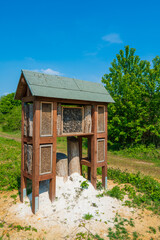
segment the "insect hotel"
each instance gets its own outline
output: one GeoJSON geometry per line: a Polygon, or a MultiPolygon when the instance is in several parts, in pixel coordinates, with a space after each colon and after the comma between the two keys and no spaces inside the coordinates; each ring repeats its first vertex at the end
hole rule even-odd
{"type": "Polygon", "coordinates": [[[62,177],[77,172],[82,173],[82,165],[88,166],[88,178],[96,189],[97,171],[97,167],[102,167],[102,183],[105,188],[107,185],[107,107],[108,103],[114,102],[110,95],[106,90],[102,84],[78,80],[71,78],[50,75],[24,70],[23,69],[20,78],[16,92],[15,99],[22,101],[22,118],[21,141],[21,202],[26,195],[27,183],[27,179],[32,180],[32,210],[35,214],[39,207],[39,185],[40,181],[49,180],[49,197],[52,202],[56,195],[56,171],[60,171],[62,177]],[[67,161],[63,154],[56,154],[57,137],[67,137],[67,161]],[[84,158],[82,155],[82,138],[88,138],[88,156],[84,158]]]}

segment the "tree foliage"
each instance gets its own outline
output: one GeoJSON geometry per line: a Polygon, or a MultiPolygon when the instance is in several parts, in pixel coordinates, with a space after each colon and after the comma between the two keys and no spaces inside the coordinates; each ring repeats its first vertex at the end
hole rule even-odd
{"type": "Polygon", "coordinates": [[[7,131],[12,131],[19,130],[21,125],[21,101],[17,100],[14,100],[14,93],[12,93],[5,96],[2,96],[0,99],[0,123],[1,123],[4,130],[7,131]]]}
{"type": "Polygon", "coordinates": [[[116,57],[111,64],[111,66],[109,69],[110,72],[102,77],[102,81],[105,85],[106,88],[113,98],[116,104],[109,104],[108,108],[109,116],[108,122],[109,142],[110,146],[116,149],[122,148],[128,145],[132,145],[138,143],[142,143],[147,145],[151,143],[157,146],[160,144],[160,72],[160,59],[158,56],[153,59],[153,67],[151,68],[151,63],[145,60],[140,60],[140,57],[135,54],[136,49],[126,46],[124,51],[120,50],[116,57]]]}

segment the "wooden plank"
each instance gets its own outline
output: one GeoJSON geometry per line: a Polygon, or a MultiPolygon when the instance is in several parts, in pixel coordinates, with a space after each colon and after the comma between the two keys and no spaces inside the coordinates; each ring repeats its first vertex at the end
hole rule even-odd
{"type": "Polygon", "coordinates": [[[39,175],[39,181],[41,181],[48,180],[53,178],[53,174],[51,173],[49,174],[39,175]]]}
{"type": "Polygon", "coordinates": [[[95,188],[96,188],[97,174],[97,105],[94,105],[92,109],[92,126],[94,134],[91,138],[91,182],[94,187],[95,188]]]}
{"type": "Polygon", "coordinates": [[[52,163],[52,178],[50,179],[49,190],[49,197],[51,201],[51,202],[55,199],[56,193],[56,152],[57,136],[57,102],[54,102],[53,105],[53,146],[52,163]]]}
{"type": "Polygon", "coordinates": [[[48,101],[53,102],[53,101],[65,104],[72,104],[77,105],[75,104],[79,105],[78,104],[86,105],[90,105],[98,103],[100,105],[104,105],[107,103],[105,102],[89,101],[78,100],[66,99],[53,98],[45,97],[36,96],[36,99],[39,101],[48,101]]]}
{"type": "Polygon", "coordinates": [[[107,136],[106,132],[102,133],[97,133],[97,138],[101,138],[106,139],[107,137],[107,136]]]}
{"type": "Polygon", "coordinates": [[[30,144],[33,144],[33,140],[32,137],[25,137],[24,135],[23,142],[30,144]]]}
{"type": "Polygon", "coordinates": [[[58,137],[64,137],[69,136],[67,137],[76,136],[80,136],[85,137],[94,135],[93,131],[92,133],[73,133],[63,134],[58,137]]]}
{"type": "Polygon", "coordinates": [[[20,199],[22,203],[23,201],[23,199],[25,196],[24,192],[26,192],[27,183],[26,178],[23,174],[24,168],[24,140],[23,142],[24,136],[24,102],[22,102],[22,115],[21,130],[21,194],[20,199]]]}
{"type": "Polygon", "coordinates": [[[40,102],[36,101],[33,104],[34,113],[33,120],[33,153],[32,178],[32,211],[34,214],[38,211],[39,205],[39,148],[40,130],[40,102]]]}
{"type": "Polygon", "coordinates": [[[35,96],[26,96],[28,97],[23,97],[22,100],[24,102],[34,102],[35,100],[35,96]]]}
{"type": "Polygon", "coordinates": [[[62,110],[61,103],[58,103],[57,106],[57,135],[61,135],[62,133],[62,123],[61,125],[62,121],[62,110]]]}
{"type": "Polygon", "coordinates": [[[54,137],[40,137],[40,141],[39,139],[40,143],[41,144],[49,144],[53,143],[54,139],[54,137]]]}

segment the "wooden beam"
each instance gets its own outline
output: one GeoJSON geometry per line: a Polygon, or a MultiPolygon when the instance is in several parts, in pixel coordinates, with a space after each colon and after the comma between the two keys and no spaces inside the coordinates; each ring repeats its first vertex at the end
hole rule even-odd
{"type": "Polygon", "coordinates": [[[104,188],[107,188],[107,121],[108,117],[107,104],[105,106],[105,132],[106,136],[105,141],[105,163],[103,167],[102,168],[102,184],[104,188]]]}
{"type": "Polygon", "coordinates": [[[96,188],[97,174],[97,105],[94,105],[92,109],[92,130],[94,133],[94,134],[91,138],[91,182],[94,187],[95,188],[96,188]]]}
{"type": "Polygon", "coordinates": [[[35,101],[35,97],[33,96],[26,96],[28,97],[23,97],[22,100],[22,102],[34,102],[35,101]]]}
{"type": "Polygon", "coordinates": [[[26,191],[27,185],[27,183],[26,178],[23,173],[24,169],[24,104],[22,101],[22,115],[21,130],[21,194],[20,199],[22,203],[23,201],[23,200],[26,195],[27,189],[26,191]]]}
{"type": "Polygon", "coordinates": [[[49,197],[51,201],[51,202],[55,199],[56,193],[56,153],[57,137],[57,102],[54,102],[53,105],[53,146],[52,150],[53,148],[52,161],[52,178],[50,179],[49,190],[49,197]]]}
{"type": "Polygon", "coordinates": [[[57,136],[60,137],[67,137],[78,136],[85,137],[92,136],[95,134],[93,133],[67,133],[69,134],[64,134],[57,136]]]}
{"type": "Polygon", "coordinates": [[[32,211],[34,214],[38,211],[39,205],[39,149],[40,130],[40,102],[36,101],[33,104],[33,109],[34,113],[33,120],[33,155],[32,172],[32,211]]]}
{"type": "Polygon", "coordinates": [[[87,161],[89,160],[81,159],[81,162],[80,160],[81,165],[85,165],[86,166],[91,167],[91,162],[87,161]]]}

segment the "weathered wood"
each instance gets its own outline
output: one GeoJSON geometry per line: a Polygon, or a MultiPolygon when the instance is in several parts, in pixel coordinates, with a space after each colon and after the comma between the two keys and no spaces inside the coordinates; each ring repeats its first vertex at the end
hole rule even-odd
{"type": "Polygon", "coordinates": [[[58,103],[57,106],[57,135],[61,135],[62,133],[62,110],[61,103],[58,103]]]}
{"type": "Polygon", "coordinates": [[[105,106],[105,131],[106,135],[105,140],[105,164],[102,168],[102,184],[106,189],[107,187],[107,124],[108,116],[107,107],[107,103],[105,106]]]}
{"type": "Polygon", "coordinates": [[[95,188],[96,188],[97,174],[97,105],[94,105],[92,109],[92,126],[94,134],[91,138],[91,182],[94,187],[95,188]]]}
{"type": "Polygon", "coordinates": [[[24,102],[22,102],[22,116],[21,114],[22,118],[21,131],[21,194],[20,199],[22,203],[23,201],[23,200],[26,194],[25,195],[26,191],[27,183],[26,178],[23,173],[24,169],[24,146],[23,142],[24,136],[24,102]]]}
{"type": "Polygon", "coordinates": [[[53,144],[52,161],[52,172],[53,176],[50,180],[49,189],[49,199],[50,197],[51,202],[55,199],[56,193],[56,154],[57,138],[57,102],[54,102],[53,105],[53,144]]]}
{"type": "Polygon", "coordinates": [[[68,160],[67,156],[63,153],[57,153],[56,166],[56,175],[62,177],[67,177],[68,175],[68,160]]]}
{"type": "Polygon", "coordinates": [[[88,159],[91,163],[91,138],[88,138],[88,159]]]}
{"type": "Polygon", "coordinates": [[[33,153],[32,170],[32,211],[34,214],[38,211],[39,205],[39,148],[40,130],[40,102],[36,101],[35,101],[33,105],[33,109],[34,113],[33,118],[33,153]]]}
{"type": "MultiPolygon", "coordinates": [[[[78,137],[79,145],[79,158],[81,162],[82,156],[82,137],[78,137]]],[[[80,175],[82,175],[82,164],[80,164],[80,175]]]]}
{"type": "Polygon", "coordinates": [[[87,133],[91,133],[92,122],[91,115],[91,105],[88,105],[84,106],[84,132],[87,133]]]}
{"type": "Polygon", "coordinates": [[[71,174],[76,172],[80,174],[80,166],[79,149],[79,142],[77,138],[73,137],[68,137],[67,139],[67,143],[68,159],[69,171],[69,175],[71,175],[71,174]]]}
{"type": "Polygon", "coordinates": [[[29,107],[29,111],[28,118],[29,116],[28,126],[29,124],[28,129],[28,133],[29,137],[32,137],[33,135],[33,104],[29,104],[28,107],[29,107]]]}

